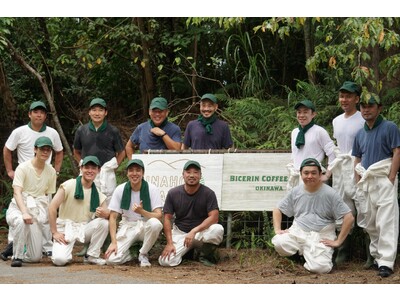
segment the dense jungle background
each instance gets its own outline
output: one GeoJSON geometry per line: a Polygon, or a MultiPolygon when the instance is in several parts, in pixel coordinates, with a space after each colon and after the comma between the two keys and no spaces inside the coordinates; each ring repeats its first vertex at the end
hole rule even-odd
{"type": "MultiPolygon", "coordinates": [[[[344,80],[352,80],[362,85],[365,92],[373,92],[379,95],[384,105],[384,116],[400,125],[400,18],[278,17],[219,18],[205,17],[145,17],[103,18],[99,17],[49,18],[0,18],[0,141],[3,146],[12,129],[28,122],[28,106],[34,100],[44,100],[49,106],[48,124],[57,129],[62,139],[65,153],[60,182],[76,174],[77,169],[72,156],[72,143],[75,131],[79,125],[88,121],[88,104],[93,97],[102,97],[108,102],[108,121],[120,129],[125,143],[138,124],[147,119],[149,103],[153,97],[162,96],[169,100],[169,119],[179,125],[183,133],[188,121],[197,118],[199,98],[205,93],[215,93],[220,100],[218,115],[230,124],[235,148],[240,149],[290,150],[290,132],[297,124],[293,107],[297,101],[307,98],[316,103],[318,114],[315,121],[332,133],[331,120],[342,112],[337,102],[338,89],[344,80]]],[[[264,212],[235,212],[233,216],[234,246],[238,248],[268,248],[269,239],[268,214],[264,212]]],[[[7,176],[2,158],[0,164],[0,227],[6,228],[4,213],[12,196],[11,180],[7,176]]],[[[120,170],[118,181],[124,180],[120,170]]],[[[221,221],[225,220],[222,212],[221,221]]]]}

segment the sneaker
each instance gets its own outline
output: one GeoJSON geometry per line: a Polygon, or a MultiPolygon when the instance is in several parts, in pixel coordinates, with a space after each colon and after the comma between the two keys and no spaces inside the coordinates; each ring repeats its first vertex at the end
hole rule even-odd
{"type": "Polygon", "coordinates": [[[103,259],[90,256],[88,256],[84,258],[84,264],[90,264],[101,265],[105,265],[106,263],[107,262],[103,259]]]}
{"type": "Polygon", "coordinates": [[[140,267],[150,267],[151,265],[151,263],[150,263],[147,255],[143,254],[140,253],[138,259],[140,263],[140,267]]]}
{"type": "Polygon", "coordinates": [[[11,263],[11,267],[21,267],[22,265],[22,259],[14,258],[11,263]]]}
{"type": "Polygon", "coordinates": [[[11,257],[13,254],[13,242],[9,243],[3,251],[3,252],[0,253],[0,258],[4,261],[8,260],[8,257],[11,257]]]}
{"type": "Polygon", "coordinates": [[[378,271],[378,275],[381,277],[388,277],[392,274],[393,274],[392,268],[391,270],[389,267],[385,266],[380,266],[378,271]]]}

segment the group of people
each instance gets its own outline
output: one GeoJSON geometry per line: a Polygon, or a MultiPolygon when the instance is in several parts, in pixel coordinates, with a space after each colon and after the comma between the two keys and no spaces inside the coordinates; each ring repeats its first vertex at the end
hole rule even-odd
{"type": "MultiPolygon", "coordinates": [[[[78,128],[73,145],[75,158],[80,166],[80,175],[61,184],[56,193],[55,186],[62,162],[62,146],[57,133],[44,124],[47,108],[43,102],[32,102],[29,113],[30,123],[14,130],[3,149],[7,174],[13,179],[14,197],[7,212],[10,243],[1,255],[3,259],[12,256],[11,266],[21,266],[23,262],[35,262],[50,251],[44,247],[51,245],[51,259],[55,265],[65,265],[71,261],[74,242],[86,244],[84,262],[96,264],[122,264],[132,260],[131,246],[137,242],[143,242],[137,257],[141,267],[150,266],[149,253],[163,230],[167,242],[157,261],[163,266],[177,266],[192,248],[196,248],[199,260],[208,266],[214,263],[216,249],[223,239],[224,228],[218,222],[219,210],[215,192],[200,183],[201,175],[201,163],[189,160],[183,167],[184,184],[170,190],[163,205],[158,188],[144,180],[145,164],[134,156],[135,151],[170,149],[229,149],[233,144],[228,124],[217,117],[218,101],[214,94],[204,94],[200,101],[200,113],[198,120],[189,121],[182,140],[180,127],[168,120],[168,101],[161,97],[153,98],[149,108],[149,120],[137,126],[124,148],[118,129],[106,122],[107,104],[102,98],[94,98],[89,105],[90,122],[78,128]],[[117,186],[114,172],[127,156],[129,162],[125,165],[127,181],[117,186]],[[12,168],[11,154],[16,148],[18,152],[18,166],[14,172],[12,168]],[[101,252],[108,235],[111,239],[102,259],[101,252]],[[48,163],[54,150],[55,154],[54,168],[48,163]]],[[[392,274],[397,253],[399,218],[397,195],[397,175],[400,164],[400,133],[397,125],[381,118],[382,104],[377,95],[369,94],[362,97],[360,85],[346,80],[339,90],[339,102],[344,112],[333,120],[333,136],[337,142],[336,146],[326,130],[313,121],[317,113],[314,103],[307,99],[296,103],[294,107],[299,125],[291,132],[292,162],[287,165],[289,176],[287,193],[273,211],[273,224],[275,232],[272,242],[280,255],[287,256],[298,254],[304,257],[306,270],[318,273],[329,273],[335,263],[339,264],[349,259],[350,235],[354,227],[354,219],[365,232],[368,242],[368,259],[366,267],[377,269],[380,276],[387,277],[392,274]],[[282,229],[282,215],[294,218],[291,227],[282,229]],[[327,156],[328,160],[326,169],[321,164],[327,156]],[[332,177],[332,187],[325,183],[332,177]],[[334,248],[338,250],[333,261],[334,248]]]]}
{"type": "Polygon", "coordinates": [[[277,205],[273,212],[273,224],[275,232],[272,242],[277,252],[283,256],[291,256],[300,255],[305,260],[304,267],[311,272],[320,273],[329,273],[335,263],[339,265],[350,258],[350,234],[354,226],[354,221],[366,233],[367,261],[364,267],[378,270],[378,276],[387,277],[392,274],[397,253],[399,228],[398,185],[398,173],[400,165],[400,133],[398,125],[381,117],[382,104],[378,96],[372,93],[361,93],[361,87],[352,81],[345,81],[339,90],[339,102],[344,112],[333,120],[333,136],[337,142],[337,147],[325,129],[315,124],[316,109],[314,103],[305,99],[294,106],[299,126],[293,130],[291,135],[292,153],[292,162],[287,166],[289,171],[288,193],[277,205]],[[291,227],[282,229],[282,215],[294,218],[291,227]],[[328,169],[323,168],[321,162],[328,157],[328,169]],[[325,183],[332,175],[332,187],[325,183]],[[333,256],[335,247],[337,251],[334,261],[333,256]],[[356,108],[359,103],[360,111],[356,108]]]}
{"type": "Polygon", "coordinates": [[[80,173],[78,177],[63,182],[56,192],[56,181],[63,161],[63,150],[59,135],[55,130],[45,124],[47,116],[47,106],[41,101],[33,102],[29,109],[29,123],[14,130],[5,144],[3,151],[7,173],[13,181],[14,196],[7,210],[6,219],[9,226],[8,246],[1,254],[3,261],[12,256],[11,267],[20,267],[26,262],[37,262],[45,255],[50,256],[54,266],[64,266],[72,261],[72,252],[76,242],[84,244],[84,262],[97,265],[112,264],[122,264],[133,259],[130,249],[137,241],[143,243],[137,257],[141,267],[150,266],[149,253],[163,229],[167,243],[159,258],[160,266],[176,266],[182,261],[182,257],[190,250],[196,248],[199,260],[208,265],[213,265],[217,246],[222,242],[224,230],[218,223],[219,209],[215,192],[200,183],[201,165],[196,161],[188,161],[183,169],[184,184],[170,190],[164,205],[159,190],[156,186],[144,180],[145,167],[143,161],[133,158],[136,148],[140,151],[167,149],[214,149],[229,148],[233,144],[228,124],[217,117],[218,102],[214,94],[205,94],[200,101],[200,115],[198,119],[190,122],[182,146],[180,127],[168,121],[168,104],[166,98],[158,97],[152,100],[149,109],[150,119],[137,127],[124,148],[119,130],[107,122],[107,104],[104,99],[96,98],[89,103],[89,122],[79,127],[76,132],[73,144],[74,157],[80,166],[80,173]],[[126,156],[129,160],[125,166],[127,181],[117,186],[115,172],[126,156]],[[13,171],[12,154],[16,149],[19,165],[13,171]],[[111,239],[103,258],[101,258],[102,247],[107,246],[107,236],[111,239]],[[54,151],[55,155],[54,168],[50,162],[54,151]]]}

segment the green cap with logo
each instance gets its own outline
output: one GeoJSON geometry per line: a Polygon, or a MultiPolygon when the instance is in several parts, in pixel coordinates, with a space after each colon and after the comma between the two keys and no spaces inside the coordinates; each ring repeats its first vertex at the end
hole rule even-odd
{"type": "Polygon", "coordinates": [[[37,138],[34,144],[34,146],[40,148],[45,146],[49,146],[49,147],[53,148],[53,144],[51,140],[50,139],[50,138],[44,136],[37,138]]]}
{"type": "Polygon", "coordinates": [[[101,165],[99,159],[95,156],[87,156],[83,159],[82,164],[83,165],[85,165],[89,163],[92,163],[100,167],[101,165]]]}
{"type": "Polygon", "coordinates": [[[216,96],[210,93],[208,93],[204,94],[201,98],[201,100],[209,100],[216,104],[217,104],[218,101],[217,100],[216,96]]]}
{"type": "Polygon", "coordinates": [[[340,91],[344,90],[349,92],[352,93],[356,93],[359,97],[361,93],[361,87],[357,84],[355,82],[349,81],[345,81],[339,90],[340,91]]]}
{"type": "Polygon", "coordinates": [[[312,111],[316,111],[315,104],[314,106],[313,102],[307,99],[305,99],[297,103],[293,108],[297,110],[300,106],[304,106],[312,110],[312,111]]]}
{"type": "Polygon", "coordinates": [[[367,92],[363,92],[361,96],[361,99],[360,104],[374,104],[381,105],[381,102],[379,96],[373,93],[367,92]]]}
{"type": "Polygon", "coordinates": [[[151,102],[150,106],[150,110],[155,109],[166,110],[168,108],[168,104],[166,99],[162,97],[155,97],[151,102]]]}
{"type": "Polygon", "coordinates": [[[317,166],[320,171],[322,170],[321,166],[319,162],[319,161],[314,158],[306,158],[306,160],[305,158],[301,164],[300,168],[300,172],[301,171],[303,167],[308,166],[317,166]]]}
{"type": "Polygon", "coordinates": [[[100,98],[95,98],[91,100],[90,104],[90,108],[91,108],[96,105],[101,106],[104,108],[106,108],[107,107],[106,102],[104,99],[100,98]]]}
{"type": "Polygon", "coordinates": [[[39,108],[44,109],[47,113],[47,108],[45,104],[43,103],[45,102],[39,101],[34,101],[36,102],[32,102],[30,106],[29,111],[31,111],[39,108]]]}
{"type": "Polygon", "coordinates": [[[126,166],[126,170],[127,169],[131,166],[137,164],[135,165],[139,165],[144,171],[145,167],[144,169],[144,164],[142,160],[138,159],[132,159],[130,160],[129,160],[126,166]]]}
{"type": "Polygon", "coordinates": [[[183,170],[187,170],[189,167],[193,166],[198,169],[201,170],[201,166],[200,165],[197,161],[191,160],[190,160],[186,162],[183,168],[183,170]]]}

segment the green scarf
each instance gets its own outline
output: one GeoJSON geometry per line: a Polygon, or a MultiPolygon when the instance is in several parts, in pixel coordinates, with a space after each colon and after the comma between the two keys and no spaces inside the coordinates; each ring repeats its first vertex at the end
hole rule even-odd
{"type": "MultiPolygon", "coordinates": [[[[41,132],[42,132],[46,130],[46,124],[43,124],[40,130],[38,131],[41,132]]],[[[31,122],[29,122],[28,125],[29,128],[33,130],[32,127],[31,122]]]]}
{"type": "Polygon", "coordinates": [[[96,129],[92,121],[93,120],[89,120],[89,129],[92,131],[97,132],[101,132],[105,130],[107,126],[107,122],[108,121],[104,120],[101,126],[96,130],[96,129]]]}
{"type": "Polygon", "coordinates": [[[305,145],[305,133],[315,124],[313,118],[310,123],[305,126],[304,128],[300,125],[298,126],[299,132],[296,138],[295,146],[296,145],[298,149],[299,148],[304,145],[305,145]]]}
{"type": "Polygon", "coordinates": [[[204,126],[207,134],[211,135],[213,134],[212,127],[211,125],[216,121],[217,117],[215,113],[209,118],[205,118],[201,115],[199,115],[197,120],[204,126]]]}
{"type": "MultiPolygon", "coordinates": [[[[95,183],[93,181],[91,188],[90,210],[90,211],[95,213],[97,206],[98,208],[100,204],[99,201],[99,194],[96,187],[95,183]]],[[[82,183],[82,179],[81,181],[82,176],[78,176],[76,179],[76,186],[75,191],[74,198],[78,200],[82,200],[84,199],[84,195],[82,183]]]]}
{"type": "Polygon", "coordinates": [[[159,125],[161,126],[155,126],[154,122],[150,119],[149,118],[149,122],[152,128],[156,127],[163,128],[168,122],[168,117],[166,117],[164,121],[159,125]]]}
{"type": "Polygon", "coordinates": [[[366,131],[370,131],[372,130],[381,124],[384,119],[383,118],[380,114],[375,121],[375,122],[372,128],[370,129],[365,121],[364,126],[364,130],[366,131]]]}
{"type": "MultiPolygon", "coordinates": [[[[149,191],[149,186],[147,182],[143,178],[142,180],[140,192],[140,200],[142,201],[143,207],[146,211],[151,212],[151,207],[149,191]]],[[[130,206],[131,198],[131,185],[129,181],[125,184],[123,191],[122,199],[120,208],[125,210],[129,210],[130,206]]]]}

